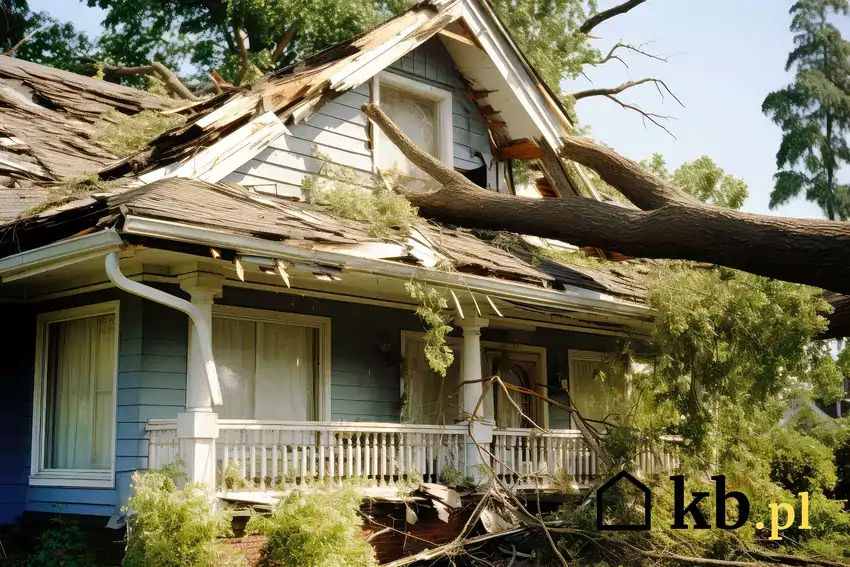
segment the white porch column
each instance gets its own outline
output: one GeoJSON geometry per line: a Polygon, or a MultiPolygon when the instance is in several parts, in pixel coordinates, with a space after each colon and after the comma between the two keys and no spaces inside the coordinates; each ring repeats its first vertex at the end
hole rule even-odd
{"type": "MultiPolygon", "coordinates": [[[[484,463],[487,458],[471,439],[489,449],[493,439],[494,422],[484,420],[485,406],[482,396],[484,388],[481,359],[481,329],[487,326],[490,321],[486,318],[468,315],[463,319],[459,315],[455,317],[454,324],[463,330],[463,349],[460,381],[464,382],[462,392],[465,421],[469,428],[470,439],[466,446],[466,474],[481,482],[482,478],[478,465],[484,463]]],[[[475,313],[474,307],[470,307],[464,312],[475,313]]]]}
{"type": "MultiPolygon", "coordinates": [[[[208,381],[204,365],[204,359],[194,325],[190,319],[189,326],[187,372],[186,397],[186,412],[177,415],[177,431],[181,455],[189,481],[201,483],[214,492],[216,479],[216,440],[218,436],[218,428],[217,415],[213,410],[208,381]]],[[[212,307],[214,297],[221,296],[223,279],[221,275],[194,272],[180,277],[181,288],[190,295],[190,300],[201,312],[208,323],[208,328],[212,329],[212,307]]]]}

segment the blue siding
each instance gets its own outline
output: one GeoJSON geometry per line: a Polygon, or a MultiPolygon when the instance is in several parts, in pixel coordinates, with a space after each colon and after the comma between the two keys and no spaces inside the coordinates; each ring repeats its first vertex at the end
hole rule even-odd
{"type": "Polygon", "coordinates": [[[129,481],[133,471],[147,466],[147,445],[144,423],[148,417],[173,417],[185,407],[185,389],[187,320],[183,314],[116,290],[79,295],[31,306],[3,306],[3,314],[16,322],[16,332],[0,344],[4,363],[1,372],[5,395],[0,401],[0,524],[10,523],[24,511],[56,513],[56,502],[67,505],[66,513],[107,516],[116,513],[129,496],[129,481]],[[120,298],[117,409],[116,476],[115,489],[99,489],[50,487],[29,487],[33,387],[36,323],[38,313],[103,302],[120,298]]]}

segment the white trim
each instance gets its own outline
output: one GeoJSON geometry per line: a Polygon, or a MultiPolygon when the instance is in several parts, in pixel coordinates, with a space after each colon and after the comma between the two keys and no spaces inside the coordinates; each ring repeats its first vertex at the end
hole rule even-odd
{"type": "Polygon", "coordinates": [[[111,229],[56,242],[31,250],[16,254],[0,259],[0,282],[6,283],[21,279],[64,267],[93,258],[105,255],[110,252],[117,251],[123,242],[120,236],[114,230],[111,229]]]}
{"type": "Polygon", "coordinates": [[[357,272],[375,274],[406,280],[414,276],[429,283],[444,285],[463,291],[479,291],[498,297],[544,307],[563,309],[578,309],[585,312],[643,321],[650,323],[653,311],[647,306],[618,300],[608,295],[568,285],[563,292],[466,274],[461,275],[410,266],[388,261],[360,258],[345,254],[312,250],[256,237],[239,235],[224,231],[194,226],[182,223],[128,215],[125,220],[124,233],[231,249],[243,255],[256,255],[288,260],[298,263],[318,263],[357,272]]]}
{"type": "MultiPolygon", "coordinates": [[[[453,167],[453,134],[452,111],[452,92],[402,75],[382,70],[377,76],[378,92],[378,104],[380,100],[380,83],[386,84],[395,89],[410,93],[416,97],[436,102],[438,113],[438,122],[437,126],[438,138],[438,159],[449,167],[453,167]]],[[[378,153],[374,153],[374,159],[377,164],[378,153]]],[[[383,136],[382,132],[375,138],[378,139],[383,136]]]]}
{"type": "Polygon", "coordinates": [[[39,314],[37,318],[37,328],[34,384],[31,459],[31,471],[28,483],[33,486],[53,486],[115,488],[117,420],[118,378],[118,368],[120,337],[120,302],[115,300],[106,302],[39,314]],[[109,469],[47,469],[43,468],[44,456],[43,432],[45,431],[46,407],[44,398],[45,388],[47,356],[46,350],[47,330],[49,324],[104,315],[115,315],[113,383],[113,399],[111,421],[111,452],[109,469]]]}
{"type": "Polygon", "coordinates": [[[319,420],[330,421],[332,416],[331,407],[332,394],[331,355],[331,326],[332,322],[330,318],[287,312],[214,304],[212,308],[212,317],[220,317],[263,322],[263,321],[308,327],[317,329],[319,336],[319,372],[317,379],[319,390],[316,397],[317,403],[317,416],[319,420]]]}
{"type": "Polygon", "coordinates": [[[276,139],[289,131],[275,114],[269,111],[252,120],[247,124],[217,142],[210,147],[199,151],[184,161],[171,164],[147,173],[138,178],[144,184],[167,178],[176,177],[197,179],[212,183],[219,181],[256,156],[276,139]]]}
{"type": "Polygon", "coordinates": [[[549,95],[526,68],[519,49],[511,40],[506,30],[502,29],[496,16],[486,2],[475,0],[462,0],[462,13],[461,17],[496,67],[511,87],[512,91],[547,141],[556,149],[561,147],[561,137],[572,134],[567,117],[563,115],[549,95]]]}

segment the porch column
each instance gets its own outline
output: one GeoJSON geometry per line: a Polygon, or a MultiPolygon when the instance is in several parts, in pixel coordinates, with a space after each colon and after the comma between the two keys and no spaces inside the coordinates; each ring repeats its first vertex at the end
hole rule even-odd
{"type": "MultiPolygon", "coordinates": [[[[477,481],[485,480],[478,466],[486,461],[486,452],[483,456],[472,439],[488,449],[493,439],[494,423],[484,419],[484,401],[482,397],[484,389],[481,358],[481,329],[489,324],[488,318],[469,315],[462,319],[459,315],[455,317],[454,324],[463,330],[463,347],[461,373],[463,400],[463,410],[465,421],[468,425],[470,438],[466,446],[466,474],[473,477],[477,481]]],[[[475,313],[474,307],[470,306],[464,313],[475,313]]]]}
{"type": "MultiPolygon", "coordinates": [[[[213,410],[209,386],[204,364],[204,359],[194,325],[190,319],[189,326],[186,395],[186,411],[177,416],[177,430],[181,457],[184,463],[189,481],[200,483],[214,491],[216,479],[216,439],[218,435],[218,426],[217,415],[213,410]]],[[[191,303],[199,309],[208,323],[208,328],[212,329],[212,314],[213,298],[221,295],[224,278],[220,275],[196,272],[179,277],[181,289],[189,294],[191,303]]]]}

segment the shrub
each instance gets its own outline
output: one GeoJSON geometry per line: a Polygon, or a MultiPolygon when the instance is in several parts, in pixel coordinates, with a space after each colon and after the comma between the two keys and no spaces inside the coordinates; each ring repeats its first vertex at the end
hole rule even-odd
{"type": "Polygon", "coordinates": [[[794,494],[805,492],[829,491],[835,486],[837,479],[833,453],[831,449],[815,439],[793,430],[780,429],[774,434],[770,479],[794,494]]]}
{"type": "Polygon", "coordinates": [[[351,486],[325,493],[316,492],[306,493],[295,491],[275,505],[270,517],[255,516],[251,518],[246,529],[250,533],[265,534],[270,539],[261,550],[259,565],[263,567],[371,567],[377,565],[373,548],[359,535],[362,521],[359,511],[361,495],[351,486]]]}
{"type": "Polygon", "coordinates": [[[215,539],[231,533],[229,517],[223,510],[212,510],[210,496],[201,486],[188,482],[182,490],[177,487],[173,476],[165,472],[152,471],[145,474],[136,473],[132,476],[134,493],[128,505],[133,514],[128,524],[126,554],[123,563],[124,567],[199,567],[237,565],[247,565],[244,559],[234,555],[215,539]]]}
{"type": "MultiPolygon", "coordinates": [[[[82,533],[79,527],[75,522],[67,520],[61,515],[52,518],[53,526],[39,535],[38,544],[34,553],[26,564],[30,567],[87,567],[95,565],[94,556],[86,547],[82,533]]],[[[60,512],[65,508],[61,505],[60,512]]]]}

